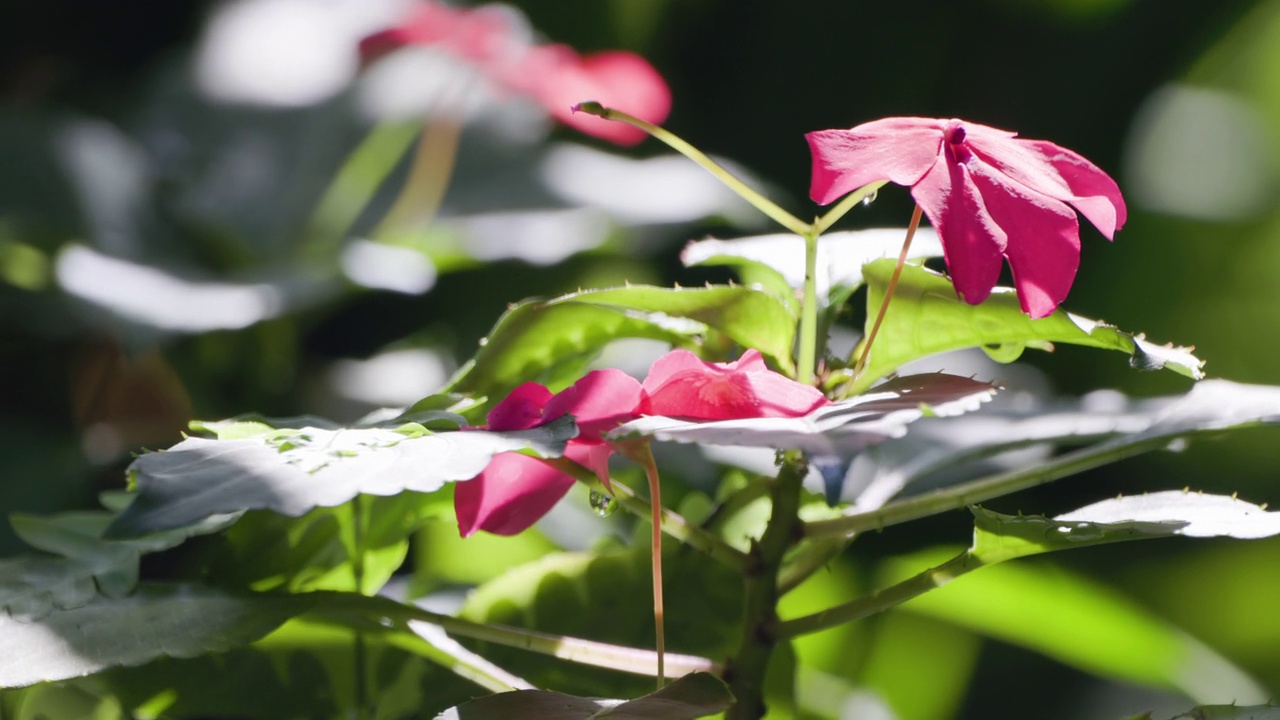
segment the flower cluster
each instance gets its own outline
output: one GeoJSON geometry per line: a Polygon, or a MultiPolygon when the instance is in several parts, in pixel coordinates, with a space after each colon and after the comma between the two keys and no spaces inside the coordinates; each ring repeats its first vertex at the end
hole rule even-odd
{"type": "Polygon", "coordinates": [[[535,100],[555,119],[590,135],[623,145],[639,143],[646,135],[636,128],[572,112],[571,107],[584,100],[596,100],[624,110],[650,122],[662,123],[671,108],[671,93],[663,77],[642,57],[625,51],[608,51],[582,56],[566,45],[530,43],[519,24],[515,9],[492,5],[470,9],[449,7],[434,1],[419,3],[401,24],[366,37],[360,44],[360,55],[366,62],[405,46],[432,47],[473,65],[498,86],[535,100]]]}
{"type": "MultiPolygon", "coordinates": [[[[568,414],[574,415],[580,434],[567,444],[565,456],[590,469],[608,486],[608,460],[614,449],[604,437],[609,431],[629,421],[650,414],[700,421],[769,417],[801,417],[829,403],[818,389],[798,383],[767,368],[759,352],[751,349],[733,363],[708,363],[686,350],[675,350],[656,360],[643,383],[615,369],[593,371],[562,392],[554,394],[538,383],[525,383],[514,390],[487,414],[489,430],[519,430],[535,427],[568,414]]],[[[516,453],[498,454],[478,477],[458,485],[454,499],[460,531],[464,537],[481,530],[503,535],[518,534],[542,517],[573,486],[573,478],[540,459],[516,453]]]]}
{"type": "Polygon", "coordinates": [[[811,197],[825,205],[864,185],[883,180],[910,187],[914,199],[938,232],[957,292],[969,304],[979,304],[990,295],[1007,257],[1023,310],[1034,319],[1049,316],[1066,297],[1078,269],[1080,253],[1079,226],[1073,206],[1110,240],[1126,220],[1126,206],[1115,181],[1086,158],[1050,142],[1017,138],[1014,133],[960,120],[901,117],[872,121],[847,130],[822,130],[806,135],[813,157],[811,197]]]}

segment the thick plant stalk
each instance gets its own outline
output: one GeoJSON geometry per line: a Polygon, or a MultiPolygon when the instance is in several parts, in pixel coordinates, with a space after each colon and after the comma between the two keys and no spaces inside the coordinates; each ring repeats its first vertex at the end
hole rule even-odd
{"type": "Polygon", "coordinates": [[[770,631],[777,623],[778,575],[784,556],[801,529],[798,514],[802,484],[809,466],[800,451],[786,451],[773,489],[771,518],[760,540],[753,544],[751,555],[756,561],[746,574],[745,601],[741,644],[726,665],[724,677],[737,701],[726,713],[727,720],[754,720],[765,717],[764,684],[769,661],[777,643],[777,637],[770,631]]]}

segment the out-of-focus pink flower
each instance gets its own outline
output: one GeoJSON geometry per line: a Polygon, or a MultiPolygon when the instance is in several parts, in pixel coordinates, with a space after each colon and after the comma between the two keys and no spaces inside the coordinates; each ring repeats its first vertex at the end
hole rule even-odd
{"type": "Polygon", "coordinates": [[[671,93],[664,79],[644,58],[629,52],[609,51],[583,56],[566,45],[539,45],[530,43],[513,20],[514,9],[486,5],[474,9],[452,8],[431,1],[418,4],[400,25],[365,37],[360,44],[361,58],[367,63],[393,50],[410,45],[427,46],[441,50],[474,64],[492,81],[512,92],[527,95],[543,106],[554,118],[587,134],[625,146],[641,142],[646,134],[633,127],[570,111],[575,104],[592,99],[658,125],[665,120],[671,108],[671,93]]]}
{"type": "MultiPolygon", "coordinates": [[[[538,383],[522,384],[489,412],[487,419],[490,430],[520,430],[532,428],[571,413],[578,424],[579,435],[567,443],[565,457],[594,471],[605,485],[609,485],[608,460],[613,448],[601,439],[601,434],[648,411],[648,402],[639,382],[618,370],[609,369],[591,372],[569,388],[555,395],[538,383]]],[[[494,457],[484,471],[474,479],[458,484],[455,494],[455,508],[461,534],[467,537],[480,530],[502,535],[514,535],[526,529],[549,511],[572,487],[574,478],[536,458],[515,453],[501,453],[494,457]]]]}
{"type": "Polygon", "coordinates": [[[767,368],[759,351],[751,349],[738,360],[730,363],[708,363],[686,350],[675,350],[655,361],[642,387],[649,395],[652,414],[691,420],[718,420],[769,417],[800,417],[828,403],[824,395],[814,387],[799,383],[767,368]]]}
{"type": "Polygon", "coordinates": [[[1110,240],[1126,220],[1127,208],[1115,181],[1084,157],[1050,142],[1017,138],[1015,133],[954,119],[886,118],[845,130],[825,130],[806,134],[813,156],[811,197],[825,205],[861,186],[880,180],[910,187],[912,196],[937,230],[958,293],[967,303],[978,304],[987,298],[998,280],[1004,258],[1008,259],[1023,310],[1034,319],[1050,315],[1066,297],[1079,267],[1079,225],[1072,205],[1110,240]]]}

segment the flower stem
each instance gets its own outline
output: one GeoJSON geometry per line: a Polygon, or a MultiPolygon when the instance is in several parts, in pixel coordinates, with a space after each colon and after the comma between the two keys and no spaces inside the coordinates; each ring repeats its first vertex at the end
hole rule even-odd
{"type": "MultiPolygon", "coordinates": [[[[690,522],[682,516],[666,508],[661,508],[661,526],[664,533],[726,565],[738,572],[745,572],[751,563],[749,557],[720,538],[690,522]]],[[[614,483],[607,489],[591,471],[566,458],[543,460],[588,486],[592,490],[613,496],[623,508],[637,516],[648,519],[652,516],[653,505],[639,496],[628,487],[620,483],[614,483]]]]}
{"type": "Polygon", "coordinates": [[[1180,433],[1160,433],[1151,435],[1123,436],[1099,445],[1070,452],[1029,468],[1018,468],[954,486],[923,493],[885,506],[876,510],[806,523],[801,531],[805,537],[843,536],[848,537],[859,532],[887,527],[961,508],[1043,484],[1126,458],[1167,447],[1171,439],[1178,437],[1180,433]]]}
{"type": "Polygon", "coordinates": [[[491,692],[497,693],[535,688],[531,683],[501,668],[479,655],[469,650],[451,638],[438,626],[420,621],[410,621],[408,625],[413,634],[405,633],[391,633],[386,639],[387,644],[421,656],[437,664],[491,692]]]}
{"type": "Polygon", "coordinates": [[[662,689],[662,685],[667,682],[666,666],[664,666],[663,657],[667,652],[667,638],[664,632],[662,598],[662,484],[658,475],[658,466],[653,460],[653,453],[649,449],[649,442],[644,443],[645,477],[649,477],[649,502],[653,507],[653,533],[649,540],[650,548],[653,552],[653,632],[657,642],[654,649],[658,651],[658,689],[662,689]]]}
{"type": "Polygon", "coordinates": [[[920,206],[916,205],[909,224],[903,246],[877,315],[863,346],[852,373],[854,380],[860,374],[865,365],[886,313],[908,255],[910,246],[921,219],[922,213],[920,206]]]}
{"type": "Polygon", "coordinates": [[[871,183],[860,188],[847,195],[829,211],[814,222],[813,227],[815,234],[821,234],[831,227],[841,218],[860,203],[872,196],[889,181],[883,180],[871,183]]]}
{"type": "Polygon", "coordinates": [[[787,621],[779,621],[770,627],[771,633],[780,640],[816,632],[867,617],[882,612],[947,583],[963,574],[981,567],[986,564],[968,550],[947,562],[918,574],[907,580],[835,607],[787,621]]]}
{"type": "Polygon", "coordinates": [[[797,360],[797,382],[808,385],[813,384],[816,361],[817,333],[817,311],[816,278],[817,232],[812,229],[803,234],[805,245],[805,273],[799,330],[799,356],[797,360]]]}
{"type": "Polygon", "coordinates": [[[665,129],[618,110],[606,107],[596,102],[584,102],[574,107],[574,112],[583,112],[609,120],[623,122],[639,129],[684,155],[709,172],[754,207],[792,232],[804,236],[809,232],[810,226],[785,210],[743,182],[692,145],[665,129]]]}
{"type": "Polygon", "coordinates": [[[802,485],[808,469],[807,462],[800,451],[788,451],[783,454],[783,461],[773,488],[771,517],[759,541],[754,543],[751,554],[757,561],[747,574],[745,583],[744,621],[740,645],[727,664],[723,677],[737,700],[726,713],[726,720],[754,720],[765,716],[764,683],[769,661],[778,640],[769,630],[777,621],[778,573],[787,550],[791,547],[800,527],[798,515],[802,485]]]}
{"type": "Polygon", "coordinates": [[[409,226],[428,223],[437,213],[452,178],[463,123],[448,115],[429,119],[421,133],[407,177],[397,198],[374,232],[374,237],[385,237],[409,226]]]}
{"type": "MultiPolygon", "coordinates": [[[[353,613],[363,619],[385,618],[399,624],[414,620],[433,624],[452,634],[511,647],[519,648],[569,661],[642,676],[652,676],[656,665],[656,652],[567,636],[546,633],[501,625],[479,623],[430,611],[386,598],[346,593],[316,592],[317,603],[316,610],[323,616],[332,614],[329,619],[345,625],[343,614],[353,613]]],[[[664,660],[671,674],[681,676],[693,672],[720,672],[721,668],[709,658],[671,653],[664,660]]]]}

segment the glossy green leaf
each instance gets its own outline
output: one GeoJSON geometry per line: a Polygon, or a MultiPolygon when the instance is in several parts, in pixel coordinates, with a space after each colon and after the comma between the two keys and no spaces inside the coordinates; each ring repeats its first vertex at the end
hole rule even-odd
{"type": "Polygon", "coordinates": [[[1175,536],[1256,539],[1280,535],[1280,512],[1268,512],[1264,508],[1233,497],[1186,491],[1164,491],[1108,499],[1050,519],[1043,516],[1009,516],[978,507],[971,508],[976,520],[974,555],[985,562],[994,562],[1047,552],[1134,540],[1175,536]]]}
{"type": "Polygon", "coordinates": [[[535,690],[522,690],[483,697],[451,709],[437,716],[437,720],[507,720],[511,718],[530,720],[649,720],[655,718],[678,720],[705,717],[725,710],[733,703],[733,697],[728,688],[721,680],[707,673],[695,673],[678,679],[656,691],[630,701],[577,697],[563,693],[535,690]]]}
{"type": "Polygon", "coordinates": [[[291,617],[307,609],[312,602],[305,595],[244,597],[198,586],[142,586],[126,598],[99,598],[87,605],[69,609],[57,609],[38,620],[24,621],[0,613],[0,687],[20,687],[43,681],[68,679],[97,672],[110,667],[136,665],[161,657],[188,657],[226,650],[258,639],[291,617]]]}
{"type": "Polygon", "coordinates": [[[334,430],[311,428],[284,430],[235,440],[187,439],[168,450],[141,456],[128,469],[138,489],[138,497],[107,530],[107,537],[130,537],[186,526],[215,515],[251,509],[262,509],[297,517],[313,508],[336,506],[360,494],[386,496],[406,491],[433,492],[448,482],[470,479],[479,473],[497,452],[532,450],[543,456],[558,456],[577,429],[568,416],[535,429],[508,432],[474,431],[425,434],[425,430],[391,430],[371,427],[334,430]]]}
{"type": "Polygon", "coordinates": [[[589,291],[570,296],[571,301],[610,307],[620,312],[650,314],[658,317],[667,316],[699,322],[722,333],[742,347],[758,349],[785,373],[793,374],[792,354],[795,340],[795,318],[776,297],[744,286],[713,286],[698,288],[675,288],[636,286],[589,291]]]}
{"type": "MultiPolygon", "coordinates": [[[[975,347],[994,348],[993,356],[1006,362],[1016,358],[1024,347],[1046,348],[1057,342],[1121,351],[1131,356],[1132,366],[1146,370],[1165,368],[1199,380],[1203,363],[1184,348],[1160,346],[1100,322],[1072,315],[1060,309],[1047,318],[1034,320],[1023,314],[1014,290],[1000,287],[981,305],[970,305],[959,299],[949,279],[920,266],[907,265],[903,272],[865,370],[853,383],[852,392],[859,392],[907,363],[942,352],[975,347]]],[[[868,308],[879,308],[896,262],[886,259],[870,263],[863,269],[869,287],[868,308]]],[[[876,315],[872,310],[868,322],[876,315]]]]}
{"type": "Polygon", "coordinates": [[[648,338],[675,344],[691,344],[711,331],[718,331],[744,347],[756,347],[787,371],[793,366],[790,357],[794,340],[794,320],[781,302],[771,295],[742,287],[725,286],[685,289],[634,286],[581,292],[546,301],[527,301],[511,308],[499,320],[471,362],[456,375],[446,390],[500,398],[522,382],[534,381],[553,386],[574,381],[581,365],[612,341],[624,338],[648,338]],[[573,372],[563,378],[556,370],[571,363],[573,372]]]}

